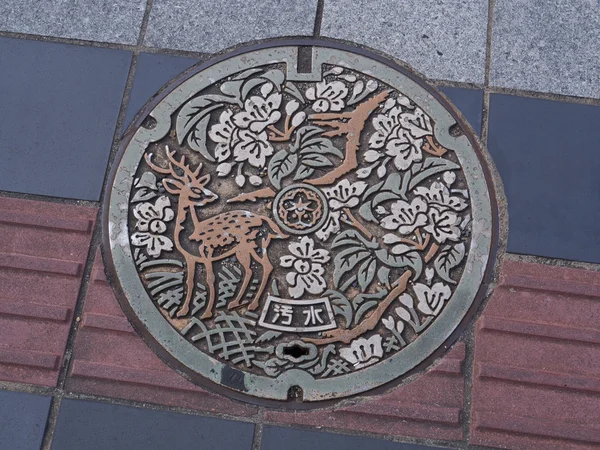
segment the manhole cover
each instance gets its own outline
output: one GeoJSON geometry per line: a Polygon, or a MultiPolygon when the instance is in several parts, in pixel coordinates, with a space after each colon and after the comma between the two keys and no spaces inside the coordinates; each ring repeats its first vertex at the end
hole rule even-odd
{"type": "Polygon", "coordinates": [[[487,170],[475,138],[447,101],[409,70],[366,51],[320,41],[264,44],[236,51],[197,68],[175,81],[148,105],[126,137],[116,165],[105,210],[108,230],[106,257],[121,304],[139,333],[166,362],[199,384],[226,388],[225,393],[242,399],[297,405],[355,395],[401,378],[442,351],[473,309],[490,267],[496,231],[496,209],[487,170]]]}

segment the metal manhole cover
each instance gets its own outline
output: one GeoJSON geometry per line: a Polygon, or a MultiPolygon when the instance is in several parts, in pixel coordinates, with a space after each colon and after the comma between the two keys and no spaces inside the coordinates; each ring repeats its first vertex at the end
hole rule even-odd
{"type": "Polygon", "coordinates": [[[320,41],[264,44],[236,51],[195,69],[174,82],[149,104],[126,137],[116,163],[105,211],[107,232],[106,261],[123,308],[140,334],[166,362],[199,384],[221,387],[234,397],[284,403],[291,398],[308,404],[357,394],[399,379],[431,358],[445,344],[477,304],[478,292],[491,268],[496,231],[496,207],[487,169],[473,134],[442,96],[408,69],[366,51],[320,41]]]}

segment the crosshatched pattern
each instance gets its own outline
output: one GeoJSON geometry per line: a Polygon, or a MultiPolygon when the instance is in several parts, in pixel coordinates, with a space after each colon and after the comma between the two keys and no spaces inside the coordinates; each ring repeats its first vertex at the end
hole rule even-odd
{"type": "Polygon", "coordinates": [[[296,47],[286,46],[252,51],[209,66],[158,101],[151,115],[125,144],[109,199],[108,222],[112,264],[126,296],[122,304],[136,324],[139,319],[159,346],[168,346],[167,359],[178,360],[196,381],[201,375],[232,390],[264,398],[282,400],[298,394],[310,401],[346,396],[388,382],[422,362],[447,339],[470,308],[487,267],[494,225],[490,196],[473,142],[442,104],[407,75],[367,57],[318,46],[313,48],[313,71],[298,73],[296,47]]]}

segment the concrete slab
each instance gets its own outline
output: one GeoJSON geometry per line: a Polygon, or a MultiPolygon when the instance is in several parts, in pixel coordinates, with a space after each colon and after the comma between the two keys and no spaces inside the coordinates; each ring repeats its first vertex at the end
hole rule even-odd
{"type": "Polygon", "coordinates": [[[312,35],[316,16],[317,0],[294,0],[290,1],[272,0],[264,0],[259,3],[236,0],[227,0],[216,2],[205,0],[154,0],[145,40],[146,46],[161,47],[212,53],[243,42],[279,36],[302,35],[312,35]]]}
{"type": "Polygon", "coordinates": [[[463,0],[456,2],[422,2],[418,0],[403,1],[385,0],[374,2],[367,0],[329,0],[325,3],[322,28],[322,35],[342,39],[346,39],[384,51],[406,62],[429,78],[479,83],[483,83],[485,71],[485,51],[488,14],[487,9],[487,2],[476,0],[463,0]]]}
{"type": "Polygon", "coordinates": [[[588,97],[600,98],[600,60],[598,56],[600,49],[600,9],[597,1],[583,0],[572,1],[534,2],[526,0],[496,0],[494,9],[491,75],[491,83],[496,86],[588,97]]]}
{"type": "Polygon", "coordinates": [[[146,4],[146,0],[98,0],[90,2],[84,0],[68,1],[11,0],[0,2],[0,30],[30,34],[126,44],[135,44],[138,37],[146,4]]]}

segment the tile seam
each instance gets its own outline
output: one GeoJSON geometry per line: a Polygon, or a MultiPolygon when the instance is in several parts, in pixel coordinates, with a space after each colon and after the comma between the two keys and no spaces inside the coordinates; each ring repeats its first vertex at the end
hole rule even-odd
{"type": "Polygon", "coordinates": [[[257,414],[255,415],[253,441],[252,440],[251,450],[261,450],[262,444],[262,439],[264,426],[263,425],[264,423],[265,407],[259,406],[257,414]]]}
{"type": "Polygon", "coordinates": [[[318,0],[317,3],[313,33],[313,36],[317,38],[321,36],[321,29],[322,25],[324,8],[325,0],[318,0]]]}
{"type": "Polygon", "coordinates": [[[143,19],[141,24],[136,46],[131,57],[131,61],[122,97],[110,151],[105,170],[105,174],[101,191],[95,225],[93,231],[80,287],[73,313],[73,319],[63,355],[63,362],[59,374],[56,393],[52,398],[51,406],[48,416],[41,448],[45,450],[50,450],[51,448],[60,408],[64,394],[64,387],[72,362],[73,349],[79,326],[85,298],[87,294],[94,267],[94,262],[102,237],[102,210],[101,205],[104,199],[105,189],[114,157],[118,148],[120,138],[137,64],[140,44],[144,38],[149,16],[152,6],[152,0],[147,0],[143,19]]]}
{"type": "MultiPolygon", "coordinates": [[[[282,423],[258,417],[258,413],[251,416],[236,416],[225,413],[218,413],[206,410],[200,410],[166,405],[91,394],[59,390],[55,388],[8,382],[1,382],[0,389],[16,392],[30,393],[39,395],[60,397],[61,401],[65,399],[94,401],[104,403],[140,408],[160,412],[170,412],[200,417],[205,417],[242,422],[246,423],[261,424],[263,429],[265,425],[275,426],[287,428],[308,429],[314,429],[314,426],[297,424],[282,423]]],[[[471,445],[467,446],[462,441],[450,441],[384,434],[327,427],[323,427],[318,430],[349,436],[364,437],[401,443],[408,443],[424,445],[443,446],[449,448],[456,448],[473,450],[486,449],[490,447],[475,446],[471,445]]]]}
{"type": "MultiPolygon", "coordinates": [[[[464,381],[463,408],[462,407],[463,433],[463,441],[468,449],[469,448],[472,420],[472,390],[474,375],[475,331],[475,325],[476,321],[474,320],[465,331],[464,337],[465,347],[465,357],[463,365],[464,381]]],[[[484,148],[487,148],[487,144],[489,121],[489,102],[490,98],[489,87],[491,68],[491,56],[493,29],[493,20],[495,0],[488,0],[488,3],[485,54],[485,70],[483,92],[482,118],[480,131],[481,141],[484,148]]]]}
{"type": "MultiPolygon", "coordinates": [[[[173,56],[177,56],[204,59],[213,53],[188,50],[183,50],[160,47],[154,47],[142,45],[134,45],[82,40],[5,31],[0,31],[0,37],[13,38],[63,44],[120,50],[173,56]]],[[[517,96],[543,99],[567,103],[586,104],[600,106],[600,98],[576,96],[551,92],[537,91],[492,85],[491,80],[487,87],[488,93],[513,95],[517,96]]],[[[429,78],[431,82],[437,85],[473,89],[484,89],[485,84],[441,79],[429,78]]],[[[81,201],[74,199],[70,201],[81,201]]],[[[4,195],[2,190],[0,195],[4,195]]],[[[237,47],[244,44],[240,43],[237,47]]]]}

